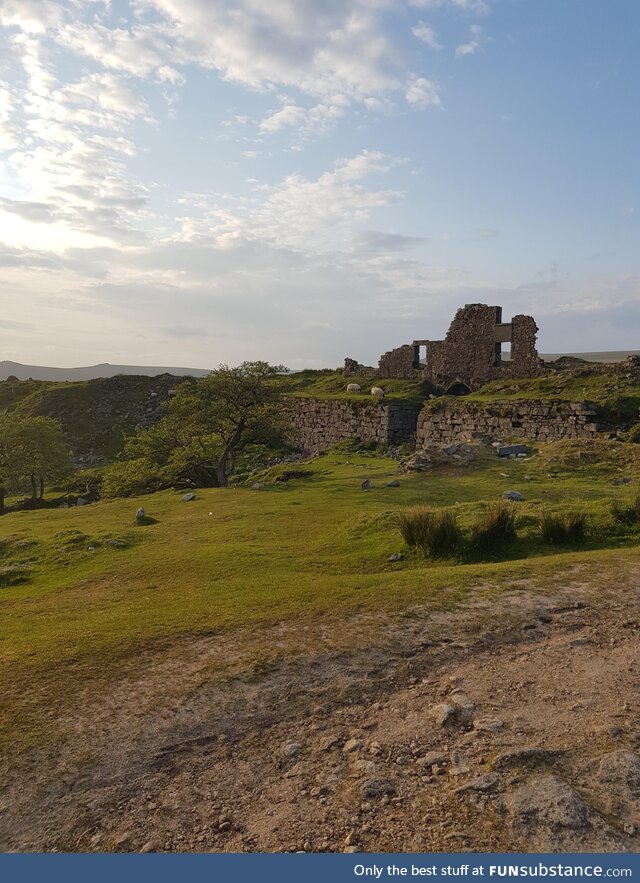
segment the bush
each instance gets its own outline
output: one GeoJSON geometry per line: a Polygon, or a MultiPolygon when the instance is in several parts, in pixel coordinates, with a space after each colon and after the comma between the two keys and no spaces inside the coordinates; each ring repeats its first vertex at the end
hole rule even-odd
{"type": "Polygon", "coordinates": [[[616,502],[612,503],[611,509],[613,518],[618,522],[624,525],[633,526],[640,524],[640,493],[637,493],[635,497],[629,506],[622,506],[616,502]]]}
{"type": "Polygon", "coordinates": [[[564,515],[544,512],[539,521],[539,529],[543,542],[555,545],[561,545],[581,543],[585,541],[587,520],[585,513],[577,512],[564,515]]]}
{"type": "Polygon", "coordinates": [[[423,507],[417,507],[399,514],[398,525],[402,536],[407,545],[418,548],[431,558],[447,558],[454,557],[460,552],[462,544],[462,535],[455,514],[449,511],[432,511],[423,507]]]}
{"type": "Polygon", "coordinates": [[[504,503],[493,506],[473,528],[471,536],[471,550],[481,556],[501,554],[517,539],[517,517],[514,507],[504,503]]]}
{"type": "Polygon", "coordinates": [[[630,429],[627,436],[627,440],[630,442],[640,444],[640,423],[637,423],[630,429]]]}

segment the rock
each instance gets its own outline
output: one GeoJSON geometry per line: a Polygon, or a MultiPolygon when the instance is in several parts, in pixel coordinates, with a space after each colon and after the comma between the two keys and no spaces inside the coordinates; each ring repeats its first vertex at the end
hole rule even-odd
{"type": "Polygon", "coordinates": [[[545,763],[551,763],[557,760],[565,753],[563,749],[546,749],[538,747],[528,747],[519,749],[512,749],[502,752],[495,756],[491,765],[494,770],[505,770],[520,766],[526,766],[532,764],[545,763]]]}
{"type": "Polygon", "coordinates": [[[524,501],[524,496],[518,491],[511,490],[503,493],[502,498],[507,500],[519,502],[524,501]]]}
{"type": "Polygon", "coordinates": [[[454,690],[449,697],[450,701],[454,706],[457,714],[460,719],[465,720],[470,720],[475,707],[475,706],[469,697],[461,690],[454,690]]]}
{"type": "Polygon", "coordinates": [[[368,780],[361,785],[361,794],[364,799],[393,796],[396,792],[396,788],[393,782],[387,778],[376,777],[368,780]]]}
{"type": "Polygon", "coordinates": [[[399,552],[395,553],[394,553],[388,557],[387,561],[393,563],[393,562],[397,562],[403,560],[403,553],[399,552]]]}
{"type": "Polygon", "coordinates": [[[400,486],[400,482],[396,479],[392,480],[393,481],[388,482],[386,486],[392,488],[396,488],[400,486]]]}
{"type": "Polygon", "coordinates": [[[368,746],[368,750],[369,754],[376,756],[382,755],[383,751],[382,745],[376,740],[370,742],[368,746]]]}
{"type": "Polygon", "coordinates": [[[444,765],[447,761],[447,756],[445,753],[434,751],[428,752],[417,760],[417,764],[420,766],[424,766],[428,767],[444,765]]]}
{"type": "Polygon", "coordinates": [[[346,741],[342,749],[344,753],[352,753],[358,751],[363,747],[363,743],[358,739],[352,738],[346,741]]]}
{"type": "Polygon", "coordinates": [[[182,496],[182,501],[187,502],[192,501],[197,499],[196,494],[192,492],[188,492],[182,496]]]}
{"type": "Polygon", "coordinates": [[[123,851],[131,845],[131,832],[125,831],[127,832],[122,832],[116,835],[113,842],[116,851],[123,851]]]}
{"type": "Polygon", "coordinates": [[[431,707],[429,713],[436,723],[443,726],[454,718],[456,714],[456,709],[453,705],[446,703],[442,703],[431,707]]]}
{"type": "Polygon", "coordinates": [[[282,752],[285,756],[290,757],[295,757],[302,751],[302,747],[301,743],[292,741],[286,743],[283,747],[282,752]]]}
{"type": "Polygon", "coordinates": [[[598,778],[600,783],[615,791],[619,795],[630,802],[640,800],[640,756],[628,750],[617,750],[604,755],[601,760],[598,769],[598,778]]]}
{"type": "Polygon", "coordinates": [[[470,782],[456,788],[454,793],[459,794],[471,791],[485,793],[495,789],[498,785],[499,781],[499,777],[493,773],[487,773],[482,775],[470,782]]]}
{"type": "Polygon", "coordinates": [[[587,826],[589,814],[587,806],[573,789],[563,781],[555,776],[548,775],[536,777],[516,789],[505,798],[505,806],[510,814],[526,825],[539,823],[545,826],[582,830],[587,826]]]}
{"type": "Polygon", "coordinates": [[[554,775],[537,775],[504,797],[504,805],[510,818],[512,831],[520,842],[520,849],[529,852],[621,852],[628,848],[623,837],[606,822],[604,818],[584,801],[570,785],[554,775]]]}
{"type": "Polygon", "coordinates": [[[373,487],[371,480],[367,479],[366,479],[362,482],[361,486],[362,490],[368,491],[369,490],[373,487]]]}
{"type": "Polygon", "coordinates": [[[76,503],[77,506],[82,506],[87,505],[88,502],[86,498],[78,497],[76,503]]]}
{"type": "Polygon", "coordinates": [[[480,732],[496,732],[504,728],[504,723],[502,720],[495,718],[490,718],[486,717],[484,718],[477,718],[474,722],[474,729],[480,732]]]}
{"type": "Polygon", "coordinates": [[[502,445],[496,447],[496,452],[499,457],[508,457],[522,455],[526,455],[530,453],[530,449],[528,446],[521,444],[516,444],[512,445],[502,445]]]}
{"type": "Polygon", "coordinates": [[[260,490],[265,489],[266,485],[263,483],[257,482],[250,487],[255,490],[260,490]]]}
{"type": "Polygon", "coordinates": [[[332,735],[325,737],[319,742],[318,747],[318,751],[328,751],[339,742],[338,737],[332,735]]]}

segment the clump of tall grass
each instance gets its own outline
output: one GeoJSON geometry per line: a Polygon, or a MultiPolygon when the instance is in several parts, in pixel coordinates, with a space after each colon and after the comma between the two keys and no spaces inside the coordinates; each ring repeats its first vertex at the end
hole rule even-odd
{"type": "Polygon", "coordinates": [[[539,529],[542,540],[546,543],[556,545],[580,544],[586,539],[587,518],[584,512],[574,512],[566,514],[559,514],[544,512],[539,521],[539,529]]]}
{"type": "Polygon", "coordinates": [[[618,522],[624,525],[631,526],[640,525],[640,491],[628,506],[622,506],[617,501],[612,503],[611,509],[613,518],[618,522]]]}
{"type": "Polygon", "coordinates": [[[435,511],[422,507],[417,507],[398,514],[398,526],[401,534],[407,545],[419,549],[432,558],[439,559],[456,557],[460,552],[462,544],[462,534],[455,514],[447,510],[435,511]]]}
{"type": "Polygon", "coordinates": [[[499,555],[505,552],[516,540],[518,519],[514,507],[504,503],[491,507],[473,527],[471,533],[470,547],[473,553],[482,557],[499,555]]]}

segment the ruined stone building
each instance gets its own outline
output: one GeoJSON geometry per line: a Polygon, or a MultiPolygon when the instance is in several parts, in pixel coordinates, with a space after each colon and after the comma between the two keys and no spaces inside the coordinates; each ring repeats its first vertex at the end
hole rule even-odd
{"type": "Polygon", "coordinates": [[[470,304],[458,310],[444,340],[415,340],[410,344],[405,344],[382,355],[377,369],[368,369],[351,359],[345,360],[345,375],[364,373],[378,378],[423,379],[430,381],[436,390],[443,393],[460,395],[478,388],[488,381],[505,377],[528,377],[538,374],[542,364],[536,349],[537,326],[533,318],[525,315],[515,315],[510,323],[502,322],[502,307],[479,304],[470,304]],[[510,360],[503,359],[503,344],[510,344],[510,360]]]}

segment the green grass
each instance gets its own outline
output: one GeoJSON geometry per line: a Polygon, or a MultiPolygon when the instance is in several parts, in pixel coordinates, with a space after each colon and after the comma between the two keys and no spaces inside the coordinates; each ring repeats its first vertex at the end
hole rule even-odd
{"type": "Polygon", "coordinates": [[[424,382],[395,379],[379,380],[356,376],[345,378],[340,370],[303,370],[287,377],[288,394],[305,397],[358,400],[372,400],[370,391],[373,386],[382,386],[385,391],[385,398],[399,399],[420,405],[428,398],[429,387],[424,382]],[[362,393],[347,393],[346,388],[349,383],[358,383],[362,389],[362,393]]]}
{"type": "Polygon", "coordinates": [[[381,455],[335,450],[302,465],[311,475],[277,483],[279,468],[264,476],[268,484],[262,491],[243,487],[198,491],[196,501],[183,503],[181,493],[167,492],[136,499],[105,501],[80,508],[12,513],[0,518],[0,568],[8,568],[5,584],[0,586],[0,659],[3,675],[0,685],[0,747],[42,737],[39,703],[72,698],[80,677],[110,678],[120,659],[135,657],[141,648],[187,636],[272,623],[291,618],[344,616],[360,611],[402,610],[422,604],[445,608],[460,604],[474,587],[491,584],[496,592],[522,578],[551,583],[575,561],[610,571],[626,556],[638,560],[638,532],[611,519],[611,503],[624,504],[631,489],[610,484],[620,473],[616,443],[608,443],[595,463],[576,459],[580,446],[543,447],[533,459],[503,461],[488,451],[470,468],[444,467],[428,474],[400,475],[398,489],[385,486],[397,473],[397,462],[381,455]],[[398,512],[416,506],[450,510],[467,533],[507,489],[520,489],[526,500],[516,507],[524,540],[516,544],[512,560],[484,563],[434,562],[410,553],[400,562],[388,563],[388,556],[404,549],[397,527],[398,512]],[[583,552],[560,550],[533,541],[541,511],[564,512],[577,508],[589,515],[590,523],[603,527],[588,538],[583,552]],[[135,512],[140,504],[157,523],[136,527],[135,512]],[[374,483],[370,492],[360,490],[365,477],[374,483]]]}

